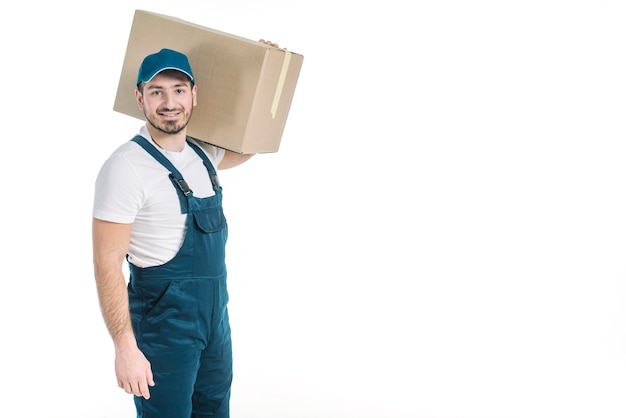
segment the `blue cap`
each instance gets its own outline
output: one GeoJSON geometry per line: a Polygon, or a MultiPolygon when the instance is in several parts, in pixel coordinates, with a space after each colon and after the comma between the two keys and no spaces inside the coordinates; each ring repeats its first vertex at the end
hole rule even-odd
{"type": "Polygon", "coordinates": [[[157,53],[152,54],[145,57],[138,71],[137,86],[142,82],[148,82],[159,73],[167,69],[177,70],[186,74],[190,78],[192,83],[194,83],[194,79],[188,59],[184,54],[173,50],[164,48],[157,53]]]}

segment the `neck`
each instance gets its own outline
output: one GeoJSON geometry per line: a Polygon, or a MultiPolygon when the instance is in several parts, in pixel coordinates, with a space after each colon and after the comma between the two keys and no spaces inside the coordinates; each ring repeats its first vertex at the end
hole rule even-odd
{"type": "Polygon", "coordinates": [[[186,129],[176,134],[167,134],[157,130],[149,124],[147,126],[153,141],[159,148],[169,151],[180,152],[184,149],[186,140],[186,129]]]}

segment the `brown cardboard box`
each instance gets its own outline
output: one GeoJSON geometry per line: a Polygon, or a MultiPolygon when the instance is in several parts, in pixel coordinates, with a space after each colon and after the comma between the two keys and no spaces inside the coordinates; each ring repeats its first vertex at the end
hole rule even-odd
{"type": "Polygon", "coordinates": [[[198,105],[195,109],[187,130],[188,135],[198,139],[238,153],[261,153],[274,152],[278,150],[302,64],[302,55],[236,36],[171,17],[136,9],[133,21],[114,106],[115,111],[145,120],[144,114],[137,106],[134,93],[139,66],[145,56],[167,47],[187,54],[198,88],[198,105]]]}

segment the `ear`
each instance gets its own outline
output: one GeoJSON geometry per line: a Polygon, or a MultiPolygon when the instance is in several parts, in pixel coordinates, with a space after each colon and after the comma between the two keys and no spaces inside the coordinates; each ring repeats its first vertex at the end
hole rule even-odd
{"type": "Polygon", "coordinates": [[[192,89],[192,103],[193,107],[197,106],[197,85],[194,84],[193,88],[192,89]]]}
{"type": "Polygon", "coordinates": [[[137,104],[139,109],[143,110],[143,103],[144,105],[143,98],[143,94],[138,90],[140,89],[135,89],[135,94],[136,102],[137,104]]]}

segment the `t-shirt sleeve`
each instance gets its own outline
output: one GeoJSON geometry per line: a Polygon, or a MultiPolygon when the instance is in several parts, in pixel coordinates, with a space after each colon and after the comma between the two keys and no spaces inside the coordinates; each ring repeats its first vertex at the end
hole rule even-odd
{"type": "Polygon", "coordinates": [[[140,182],[134,169],[122,155],[113,155],[104,163],[96,179],[95,187],[93,211],[92,213],[94,218],[112,222],[129,224],[133,222],[142,204],[144,193],[140,182]]]}

